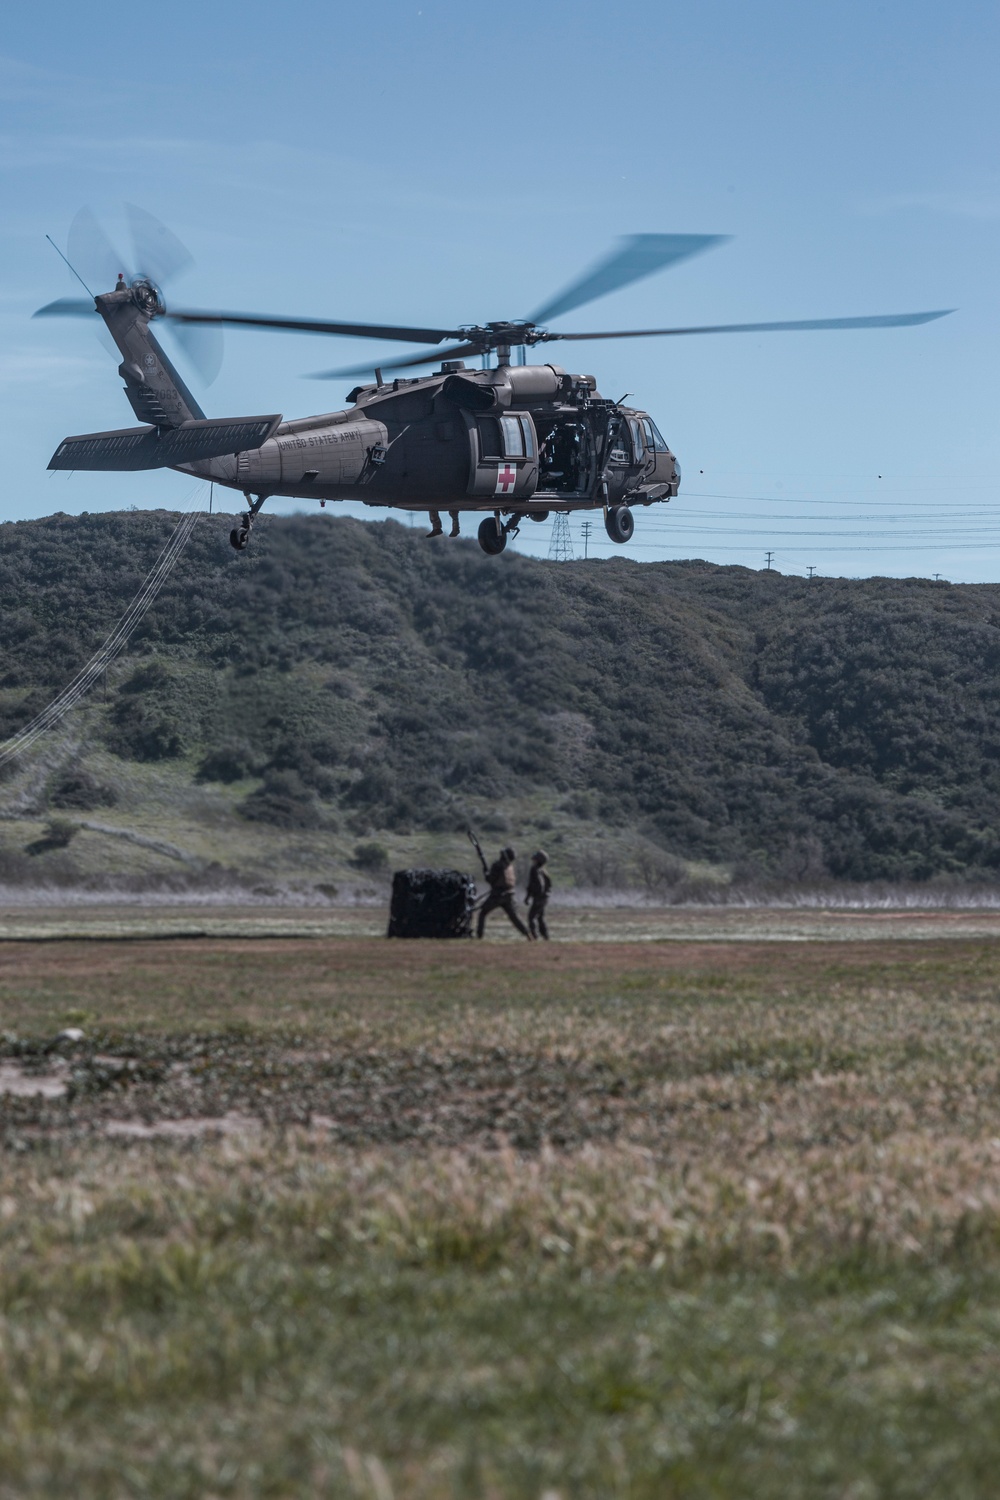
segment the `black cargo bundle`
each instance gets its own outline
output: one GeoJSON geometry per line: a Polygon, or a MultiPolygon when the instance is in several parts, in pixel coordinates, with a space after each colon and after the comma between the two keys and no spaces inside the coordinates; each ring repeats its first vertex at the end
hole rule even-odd
{"type": "Polygon", "coordinates": [[[471,915],[476,896],[476,888],[471,876],[456,870],[413,869],[394,873],[387,937],[407,938],[454,938],[471,936],[471,915]]]}

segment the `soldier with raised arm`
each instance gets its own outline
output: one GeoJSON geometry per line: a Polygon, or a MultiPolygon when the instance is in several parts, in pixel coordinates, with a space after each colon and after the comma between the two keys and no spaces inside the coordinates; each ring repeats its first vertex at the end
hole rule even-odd
{"type": "Polygon", "coordinates": [[[511,922],[521,934],[531,941],[532,935],[517,914],[515,903],[516,878],[514,849],[508,846],[501,850],[497,860],[488,866],[478,842],[470,832],[470,837],[477,850],[490,891],[479,912],[477,927],[477,938],[483,938],[486,916],[495,909],[503,909],[511,922]]]}

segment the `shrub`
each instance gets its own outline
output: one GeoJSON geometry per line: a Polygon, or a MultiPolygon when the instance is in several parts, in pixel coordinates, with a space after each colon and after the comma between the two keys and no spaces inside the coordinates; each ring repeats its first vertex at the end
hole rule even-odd
{"type": "Polygon", "coordinates": [[[137,699],[121,699],[114,710],[112,726],[107,737],[108,748],[118,756],[143,762],[155,762],[178,757],[182,753],[183,743],[180,723],[170,713],[153,705],[148,705],[137,699]]]}
{"type": "Polygon", "coordinates": [[[316,827],[319,821],[312,794],[295,771],[267,771],[260,787],[244,800],[239,810],[246,819],[285,829],[301,829],[316,827]]]}
{"type": "Polygon", "coordinates": [[[56,779],[49,793],[49,800],[52,807],[81,811],[89,811],[102,807],[114,806],[119,798],[114,787],[81,768],[64,772],[56,779]]]}
{"type": "Polygon", "coordinates": [[[52,848],[67,848],[79,830],[77,825],[69,819],[58,817],[54,817],[49,819],[45,826],[44,841],[52,848]]]}
{"type": "Polygon", "coordinates": [[[355,846],[353,860],[354,865],[361,870],[373,874],[383,871],[387,867],[389,857],[388,852],[383,845],[373,841],[366,841],[355,846]]]}
{"type": "Polygon", "coordinates": [[[226,740],[207,752],[200,765],[197,774],[198,781],[215,781],[228,784],[241,780],[256,773],[259,763],[251,746],[245,740],[226,740]]]}

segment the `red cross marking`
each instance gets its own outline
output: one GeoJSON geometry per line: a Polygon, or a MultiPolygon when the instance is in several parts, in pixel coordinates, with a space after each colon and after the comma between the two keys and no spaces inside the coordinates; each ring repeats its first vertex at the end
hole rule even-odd
{"type": "Polygon", "coordinates": [[[495,493],[505,495],[511,492],[515,485],[517,476],[516,469],[509,463],[498,468],[495,493]]]}

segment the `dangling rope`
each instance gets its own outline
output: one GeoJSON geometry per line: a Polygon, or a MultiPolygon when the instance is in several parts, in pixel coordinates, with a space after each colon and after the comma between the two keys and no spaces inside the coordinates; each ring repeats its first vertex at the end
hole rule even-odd
{"type": "Polygon", "coordinates": [[[0,746],[0,765],[28,750],[38,738],[56,725],[91,689],[112,661],[123,649],[158,595],[187,544],[199,519],[200,512],[195,511],[182,515],[136,596],[132,600],[115,629],[98,651],[63,691],[17,735],[0,746]]]}

